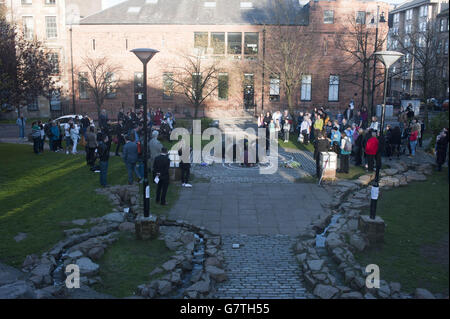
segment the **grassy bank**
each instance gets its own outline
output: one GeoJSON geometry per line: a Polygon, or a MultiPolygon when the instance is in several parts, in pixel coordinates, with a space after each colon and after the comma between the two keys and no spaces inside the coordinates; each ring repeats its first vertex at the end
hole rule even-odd
{"type": "MultiPolygon", "coordinates": [[[[39,254],[47,250],[64,238],[63,229],[59,222],[78,219],[102,216],[110,212],[113,208],[108,199],[95,193],[95,189],[99,187],[99,174],[91,172],[86,165],[84,155],[71,155],[49,152],[35,156],[30,145],[0,144],[0,211],[0,260],[13,266],[20,266],[27,255],[34,253],[39,254]],[[19,233],[27,233],[27,239],[17,243],[13,238],[19,233]]],[[[127,184],[127,171],[121,158],[113,156],[109,160],[108,177],[108,185],[127,184]]],[[[179,188],[172,185],[168,192],[168,198],[169,204],[175,202],[179,188]]],[[[155,214],[163,214],[169,208],[158,205],[152,201],[150,210],[155,214]]],[[[154,194],[156,187],[151,187],[151,197],[155,198],[154,194]]]]}
{"type": "Polygon", "coordinates": [[[362,265],[375,264],[380,265],[381,279],[400,282],[405,290],[412,293],[415,288],[422,287],[428,289],[434,293],[443,293],[449,295],[449,252],[448,248],[449,228],[449,186],[447,176],[447,170],[440,173],[435,173],[424,182],[416,182],[407,186],[383,192],[378,203],[377,212],[387,223],[384,246],[355,255],[357,259],[362,265]]]}

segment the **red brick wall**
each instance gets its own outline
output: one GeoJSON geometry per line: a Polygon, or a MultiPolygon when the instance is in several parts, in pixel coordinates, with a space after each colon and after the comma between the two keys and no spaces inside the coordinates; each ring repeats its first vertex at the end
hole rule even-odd
{"type": "MultiPolygon", "coordinates": [[[[84,70],[82,60],[85,55],[106,57],[113,63],[121,66],[120,78],[123,82],[116,98],[105,100],[104,107],[114,117],[123,103],[126,109],[134,107],[134,72],[142,72],[142,63],[129,51],[134,48],[149,47],[161,51],[148,63],[148,108],[170,108],[180,114],[190,106],[182,95],[168,101],[162,99],[162,73],[171,71],[173,66],[184,64],[181,54],[192,52],[194,45],[194,32],[259,32],[259,61],[262,61],[263,26],[240,25],[73,25],[73,47],[75,72],[75,84],[77,112],[88,112],[96,118],[96,111],[93,99],[79,100],[77,74],[78,70],[84,70]],[[92,48],[93,38],[96,43],[95,52],[92,48]]],[[[333,40],[346,20],[348,15],[356,16],[356,11],[376,12],[376,2],[364,2],[352,0],[340,0],[327,2],[310,2],[310,25],[296,28],[301,32],[311,33],[314,39],[314,56],[310,66],[312,77],[312,100],[308,102],[300,101],[300,90],[294,99],[297,109],[309,109],[315,106],[327,106],[332,109],[344,109],[356,91],[359,97],[361,89],[341,80],[338,102],[328,102],[328,86],[330,74],[340,75],[348,66],[344,54],[334,48],[333,40]],[[323,10],[334,10],[335,24],[323,24],[323,10]],[[324,39],[328,39],[327,52],[324,56],[324,39]]],[[[255,99],[259,113],[261,105],[262,68],[260,62],[241,60],[243,61],[230,60],[225,57],[221,62],[221,69],[229,74],[229,97],[227,101],[219,101],[215,95],[205,101],[207,114],[214,114],[214,110],[225,110],[237,113],[243,108],[242,73],[254,73],[255,99]]],[[[287,103],[281,87],[281,102],[269,102],[269,76],[266,70],[265,85],[264,110],[286,109],[287,103]]],[[[382,87],[380,87],[376,96],[375,103],[380,103],[382,95],[382,87]]],[[[388,4],[378,3],[381,8],[387,18],[388,4]]],[[[366,16],[366,23],[370,22],[371,16],[366,16]]],[[[387,29],[386,23],[379,27],[387,29]]],[[[70,57],[70,51],[65,55],[70,57]]],[[[266,33],[270,33],[269,26],[266,33]]],[[[271,47],[266,47],[266,51],[271,47]]]]}

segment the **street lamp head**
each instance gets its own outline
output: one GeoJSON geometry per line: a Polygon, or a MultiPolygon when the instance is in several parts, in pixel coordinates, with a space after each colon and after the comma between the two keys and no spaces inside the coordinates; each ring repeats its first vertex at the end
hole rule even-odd
{"type": "Polygon", "coordinates": [[[404,55],[405,54],[395,51],[379,51],[374,53],[381,61],[384,64],[386,68],[388,68],[398,60],[398,59],[404,55]]]}
{"type": "Polygon", "coordinates": [[[147,64],[153,57],[155,54],[159,52],[158,50],[147,48],[137,48],[139,49],[134,49],[129,52],[133,52],[140,60],[143,64],[147,64]]]}
{"type": "Polygon", "coordinates": [[[380,18],[379,22],[381,23],[385,23],[386,21],[384,16],[384,12],[382,12],[380,18]]]}

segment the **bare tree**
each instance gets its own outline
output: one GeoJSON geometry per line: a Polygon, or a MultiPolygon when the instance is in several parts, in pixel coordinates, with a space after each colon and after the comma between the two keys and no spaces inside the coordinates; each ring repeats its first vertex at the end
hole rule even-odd
{"type": "Polygon", "coordinates": [[[120,87],[120,80],[119,75],[121,68],[118,66],[113,64],[105,57],[83,57],[82,69],[87,69],[87,75],[84,79],[88,89],[92,94],[94,98],[97,109],[98,116],[100,119],[100,112],[106,98],[116,95],[120,87]]]}
{"type": "MultiPolygon", "coordinates": [[[[443,47],[438,35],[436,19],[421,23],[406,34],[396,34],[391,37],[405,55],[403,60],[400,60],[401,68],[402,72],[412,72],[412,76],[420,85],[422,93],[422,99],[425,103],[429,98],[433,97],[433,95],[441,85],[442,73],[442,67],[445,67],[446,62],[442,54],[443,47]]],[[[428,124],[428,107],[425,107],[425,123],[428,124]]]]}
{"type": "MultiPolygon", "coordinates": [[[[357,86],[361,88],[361,102],[362,106],[369,105],[368,101],[372,100],[373,72],[375,72],[375,88],[384,82],[378,79],[383,79],[384,70],[382,67],[374,69],[374,59],[376,59],[374,52],[382,50],[386,42],[387,34],[383,28],[379,28],[378,38],[375,44],[375,36],[376,29],[365,23],[365,18],[355,19],[355,16],[350,15],[345,18],[347,21],[342,29],[335,33],[335,47],[344,53],[342,65],[347,65],[348,67],[342,74],[343,81],[357,86]]],[[[372,104],[370,108],[372,114],[374,111],[374,107],[372,104]]]]}
{"type": "Polygon", "coordinates": [[[279,0],[271,0],[268,6],[264,13],[273,24],[267,28],[266,47],[267,47],[265,60],[258,63],[264,63],[264,68],[267,69],[268,74],[274,76],[279,76],[287,101],[288,107],[291,114],[294,109],[295,94],[299,91],[303,75],[309,74],[309,67],[313,54],[312,38],[310,34],[301,29],[303,15],[297,10],[294,2],[279,0]]]}
{"type": "Polygon", "coordinates": [[[50,60],[50,56],[48,50],[44,48],[43,44],[36,40],[26,40],[21,33],[16,30],[16,26],[9,24],[4,18],[0,18],[0,77],[1,81],[0,88],[0,104],[4,110],[9,105],[13,106],[17,111],[19,117],[24,106],[33,102],[39,96],[44,96],[50,99],[51,93],[54,87],[54,82],[51,76],[53,72],[53,65],[50,60]]]}
{"type": "Polygon", "coordinates": [[[197,118],[199,110],[203,107],[204,102],[219,86],[218,76],[219,72],[219,63],[214,60],[207,60],[203,58],[201,49],[195,55],[185,54],[182,57],[183,62],[181,66],[176,66],[172,67],[173,71],[170,76],[170,79],[173,83],[173,88],[174,92],[185,96],[190,104],[194,107],[194,118],[197,118]]]}

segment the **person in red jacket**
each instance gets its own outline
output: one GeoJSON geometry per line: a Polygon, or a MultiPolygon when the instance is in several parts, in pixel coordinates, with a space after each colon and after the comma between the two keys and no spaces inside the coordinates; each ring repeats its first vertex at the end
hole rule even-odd
{"type": "Polygon", "coordinates": [[[410,157],[416,156],[415,155],[415,151],[416,149],[419,132],[416,126],[413,126],[412,129],[412,131],[409,137],[409,140],[411,149],[411,153],[410,157]]]}
{"type": "Polygon", "coordinates": [[[378,151],[379,142],[376,136],[376,131],[369,130],[369,134],[371,134],[371,136],[367,142],[365,150],[366,156],[368,163],[368,170],[369,172],[373,172],[374,166],[374,160],[376,155],[378,151]]]}

